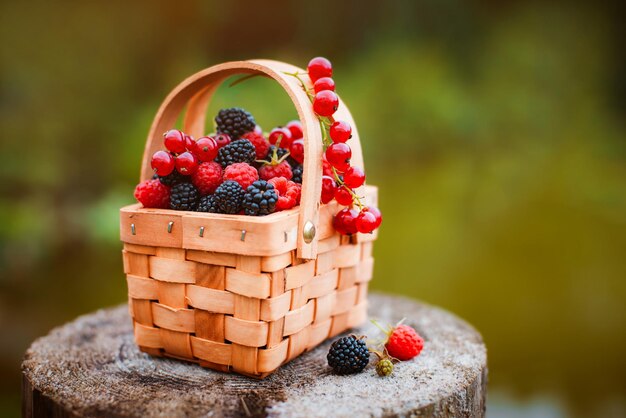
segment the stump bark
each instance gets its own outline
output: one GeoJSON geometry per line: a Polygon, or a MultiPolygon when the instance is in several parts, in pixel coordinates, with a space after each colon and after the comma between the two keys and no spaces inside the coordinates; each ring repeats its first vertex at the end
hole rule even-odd
{"type": "MultiPolygon", "coordinates": [[[[134,343],[130,320],[126,306],[111,308],[80,317],[34,342],[27,352],[23,364],[23,415],[27,417],[129,417],[133,416],[172,417],[182,416],[247,417],[259,416],[282,417],[346,417],[377,416],[458,417],[484,417],[487,373],[486,349],[479,333],[465,322],[443,310],[400,297],[371,294],[369,315],[383,323],[394,323],[403,318],[425,338],[425,346],[421,355],[413,360],[397,364],[392,376],[383,378],[377,376],[372,363],[362,374],[348,376],[333,375],[326,362],[329,341],[280,368],[277,372],[261,381],[233,374],[224,374],[179,361],[152,357],[139,351],[134,343]]],[[[371,339],[382,338],[382,334],[371,323],[353,332],[368,335],[371,339]]]]}

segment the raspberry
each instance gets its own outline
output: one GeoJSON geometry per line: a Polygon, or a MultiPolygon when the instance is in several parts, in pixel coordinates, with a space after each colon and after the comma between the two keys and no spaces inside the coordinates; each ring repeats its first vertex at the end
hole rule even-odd
{"type": "Polygon", "coordinates": [[[134,197],[146,208],[169,208],[170,189],[158,180],[152,179],[143,182],[137,185],[134,192],[134,197]]]}
{"type": "Polygon", "coordinates": [[[229,108],[227,109],[221,109],[215,119],[218,134],[219,133],[223,133],[228,134],[233,141],[237,140],[245,133],[254,131],[256,124],[254,117],[247,111],[241,108],[229,108]]]}
{"type": "Polygon", "coordinates": [[[260,216],[267,215],[275,211],[278,198],[278,194],[274,189],[274,185],[264,180],[254,181],[254,183],[248,187],[244,197],[243,204],[244,210],[246,215],[255,216],[260,216]]]}
{"type": "Polygon", "coordinates": [[[232,142],[229,144],[219,149],[218,154],[215,160],[216,162],[220,163],[223,168],[235,163],[244,162],[251,164],[256,160],[256,150],[253,144],[248,139],[241,139],[232,142]]]}
{"type": "Polygon", "coordinates": [[[269,180],[268,183],[272,184],[278,194],[278,200],[276,206],[276,210],[279,211],[289,209],[299,204],[301,193],[301,185],[294,182],[290,181],[284,177],[276,177],[269,180]]]}
{"type": "Polygon", "coordinates": [[[197,209],[198,212],[219,213],[219,210],[216,199],[214,195],[208,195],[200,198],[197,209]]]}
{"type": "Polygon", "coordinates": [[[259,174],[261,179],[268,180],[277,177],[284,177],[290,180],[293,176],[291,168],[287,161],[284,161],[280,163],[275,165],[265,165],[259,169],[259,174]]]}
{"type": "Polygon", "coordinates": [[[195,173],[191,176],[193,184],[196,186],[202,195],[212,194],[222,182],[222,177],[223,173],[220,164],[213,162],[204,162],[199,165],[195,173]]]}
{"type": "Polygon", "coordinates": [[[256,159],[261,160],[265,159],[267,156],[270,148],[270,144],[268,140],[261,134],[254,132],[250,132],[243,135],[242,138],[250,141],[254,145],[256,152],[256,159]]]}
{"type": "Polygon", "coordinates": [[[364,339],[351,336],[341,338],[333,342],[327,356],[327,360],[330,367],[338,374],[352,374],[362,372],[369,362],[370,353],[364,339]]]}
{"type": "Polygon", "coordinates": [[[410,360],[420,354],[423,348],[424,342],[423,338],[410,326],[403,324],[399,324],[388,333],[388,339],[385,346],[390,356],[402,361],[410,360]]]}
{"type": "Polygon", "coordinates": [[[192,211],[196,209],[200,195],[198,190],[192,183],[179,183],[171,188],[169,205],[171,209],[178,210],[192,211]]]}
{"type": "Polygon", "coordinates": [[[215,192],[215,197],[220,213],[231,214],[236,214],[241,212],[244,195],[244,189],[236,182],[231,180],[227,180],[218,187],[215,192]]]}
{"type": "Polygon", "coordinates": [[[246,163],[236,163],[231,165],[230,165],[224,170],[223,179],[226,180],[231,180],[235,181],[241,185],[243,189],[247,189],[252,183],[259,179],[259,174],[255,168],[246,163]]]}

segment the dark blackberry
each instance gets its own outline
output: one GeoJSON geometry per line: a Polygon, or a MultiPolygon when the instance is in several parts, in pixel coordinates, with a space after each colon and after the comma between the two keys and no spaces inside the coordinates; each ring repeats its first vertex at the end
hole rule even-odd
{"type": "Polygon", "coordinates": [[[167,186],[173,186],[177,184],[182,183],[190,182],[190,177],[182,174],[175,170],[167,176],[160,176],[158,177],[161,183],[167,186]]]}
{"type": "Polygon", "coordinates": [[[364,339],[351,335],[339,339],[333,342],[328,353],[327,358],[328,364],[338,374],[352,374],[362,372],[369,362],[369,352],[364,339]]]}
{"type": "Polygon", "coordinates": [[[242,209],[242,205],[245,192],[241,186],[236,181],[228,180],[220,185],[216,190],[214,195],[220,213],[231,214],[238,214],[242,209]]]}
{"type": "Polygon", "coordinates": [[[195,209],[199,212],[215,213],[219,213],[219,209],[217,203],[217,201],[214,195],[208,195],[200,198],[197,209],[195,209]]]}
{"type": "Polygon", "coordinates": [[[170,208],[176,210],[181,210],[192,211],[196,209],[200,197],[200,193],[194,185],[190,183],[180,183],[172,186],[170,194],[170,208]]]}
{"type": "Polygon", "coordinates": [[[241,108],[229,108],[225,109],[221,109],[215,118],[217,133],[224,133],[229,135],[233,141],[239,139],[242,135],[255,129],[256,122],[253,116],[245,110],[241,108]]]}
{"type": "Polygon", "coordinates": [[[292,181],[296,183],[302,184],[303,165],[298,165],[297,166],[292,168],[292,181]]]}
{"type": "Polygon", "coordinates": [[[244,197],[243,206],[246,215],[255,216],[260,216],[267,215],[274,212],[276,208],[276,203],[278,199],[278,195],[272,184],[264,180],[258,180],[248,187],[244,197]]]}
{"type": "Polygon", "coordinates": [[[243,162],[250,164],[254,163],[256,156],[256,151],[254,145],[249,141],[245,139],[241,139],[233,142],[219,149],[218,156],[214,159],[224,168],[232,164],[243,162]]]}

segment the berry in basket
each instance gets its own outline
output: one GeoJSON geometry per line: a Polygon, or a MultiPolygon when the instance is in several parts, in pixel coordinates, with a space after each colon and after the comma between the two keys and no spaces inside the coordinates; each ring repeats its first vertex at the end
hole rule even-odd
{"type": "MultiPolygon", "coordinates": [[[[159,180],[159,184],[145,182],[136,187],[135,197],[146,207],[239,215],[260,216],[296,207],[299,203],[304,171],[306,140],[302,123],[298,120],[293,120],[264,134],[251,113],[240,107],[220,109],[215,118],[216,134],[202,136],[196,140],[181,130],[171,129],[163,134],[163,150],[155,151],[150,164],[159,180]]],[[[345,235],[373,232],[380,225],[382,217],[378,209],[362,203],[359,190],[365,184],[365,171],[360,167],[351,165],[352,151],[349,142],[352,137],[352,128],[348,122],[333,118],[340,105],[332,75],[332,65],[326,58],[318,57],[310,60],[306,73],[284,73],[297,79],[311,102],[311,108],[319,120],[323,142],[321,203],[329,204],[333,201],[346,208],[338,211],[333,222],[336,230],[345,235]],[[310,79],[308,84],[302,79],[305,75],[310,79]]]]}

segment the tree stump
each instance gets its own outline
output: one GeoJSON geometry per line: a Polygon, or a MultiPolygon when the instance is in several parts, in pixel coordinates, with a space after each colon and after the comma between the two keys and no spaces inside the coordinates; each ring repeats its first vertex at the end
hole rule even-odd
{"type": "MultiPolygon", "coordinates": [[[[217,372],[189,363],[152,357],[139,351],[134,343],[130,320],[126,306],[101,310],[78,318],[34,342],[27,352],[23,364],[23,414],[27,417],[112,417],[148,416],[161,417],[194,416],[347,417],[380,416],[457,417],[484,417],[487,373],[486,349],[479,333],[468,324],[446,311],[400,297],[372,294],[370,298],[369,315],[383,323],[393,324],[403,318],[425,338],[425,346],[421,355],[410,361],[397,364],[392,376],[383,378],[377,376],[372,363],[363,373],[349,376],[334,375],[327,365],[326,356],[330,345],[328,341],[284,366],[264,380],[256,380],[242,376],[217,372]]],[[[370,335],[370,339],[382,338],[382,333],[369,323],[353,333],[370,335]]]]}

